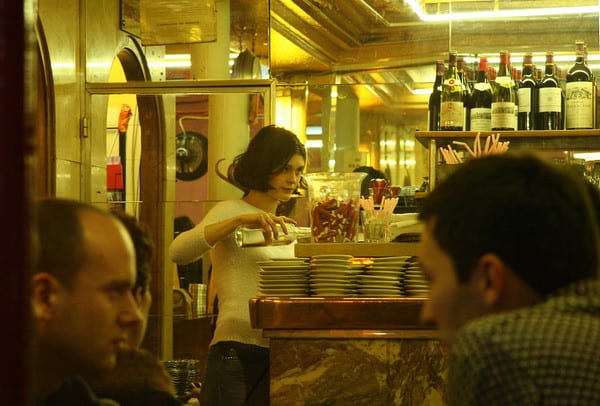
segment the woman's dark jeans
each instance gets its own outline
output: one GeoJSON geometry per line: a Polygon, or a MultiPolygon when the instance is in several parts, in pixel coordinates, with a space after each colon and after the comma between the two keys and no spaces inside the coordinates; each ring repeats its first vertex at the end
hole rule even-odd
{"type": "Polygon", "coordinates": [[[269,349],[267,348],[230,341],[218,343],[210,347],[207,361],[206,376],[202,386],[202,391],[200,397],[201,406],[228,406],[247,405],[264,406],[269,405],[269,349]]]}

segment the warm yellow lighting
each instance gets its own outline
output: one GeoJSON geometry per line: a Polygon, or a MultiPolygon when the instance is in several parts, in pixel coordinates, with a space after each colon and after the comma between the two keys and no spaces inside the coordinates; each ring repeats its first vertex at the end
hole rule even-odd
{"type": "Polygon", "coordinates": [[[275,124],[276,124],[285,128],[290,128],[292,121],[291,113],[292,109],[292,102],[289,96],[278,95],[275,102],[276,113],[275,114],[275,124]]]}
{"type": "Polygon", "coordinates": [[[429,95],[431,94],[433,89],[429,88],[430,89],[419,88],[421,89],[411,89],[411,93],[414,95],[429,95]]]}
{"type": "Polygon", "coordinates": [[[573,157],[577,159],[583,159],[586,161],[600,161],[600,152],[587,152],[585,153],[575,153],[574,152],[573,157]]]}
{"type": "Polygon", "coordinates": [[[305,147],[308,148],[312,148],[321,149],[323,146],[323,140],[307,140],[305,144],[305,147]]]}
{"type": "Polygon", "coordinates": [[[419,17],[423,21],[433,22],[438,21],[463,20],[468,19],[496,19],[516,17],[533,17],[559,15],[599,13],[600,6],[570,7],[541,8],[523,9],[501,10],[480,11],[437,14],[429,14],[423,10],[419,0],[404,0],[419,17]]]}

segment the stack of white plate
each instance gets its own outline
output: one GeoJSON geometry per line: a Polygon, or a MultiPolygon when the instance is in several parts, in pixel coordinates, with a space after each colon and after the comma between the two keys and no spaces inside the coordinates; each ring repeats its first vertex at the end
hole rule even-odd
{"type": "Polygon", "coordinates": [[[303,297],[308,296],[309,291],[308,272],[309,266],[307,258],[293,258],[289,259],[274,259],[266,261],[257,261],[257,265],[262,269],[259,272],[259,292],[261,296],[298,296],[303,297]]]}
{"type": "Polygon", "coordinates": [[[309,283],[311,296],[325,297],[346,296],[357,296],[357,276],[363,272],[364,264],[352,264],[352,255],[331,255],[318,255],[312,256],[310,260],[309,283]]]}
{"type": "Polygon", "coordinates": [[[400,296],[404,296],[404,292],[402,288],[401,280],[404,269],[410,262],[411,256],[396,256],[392,257],[376,257],[371,264],[366,266],[364,274],[359,275],[359,283],[358,292],[363,296],[381,297],[400,296]]]}
{"type": "Polygon", "coordinates": [[[416,297],[428,297],[430,288],[429,289],[429,284],[424,275],[420,267],[415,262],[405,268],[402,277],[402,285],[403,289],[407,296],[416,297]]]}

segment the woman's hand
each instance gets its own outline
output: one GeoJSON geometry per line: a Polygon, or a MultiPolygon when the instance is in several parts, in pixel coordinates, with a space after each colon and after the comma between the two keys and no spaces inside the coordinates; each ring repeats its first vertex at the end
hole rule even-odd
{"type": "Polygon", "coordinates": [[[288,230],[286,224],[296,224],[295,220],[291,218],[283,216],[277,216],[266,212],[261,213],[257,213],[240,215],[221,222],[208,225],[204,228],[205,239],[211,246],[222,240],[228,236],[239,226],[244,226],[251,228],[263,229],[266,245],[271,244],[273,240],[279,237],[277,225],[280,225],[283,232],[287,234],[288,230]]]}
{"type": "Polygon", "coordinates": [[[288,229],[286,223],[296,224],[296,220],[285,216],[276,216],[270,213],[266,213],[247,214],[241,215],[238,217],[240,224],[250,228],[262,228],[266,244],[270,245],[274,239],[278,239],[279,235],[279,230],[277,226],[278,224],[280,226],[282,231],[286,234],[288,233],[288,229]]]}

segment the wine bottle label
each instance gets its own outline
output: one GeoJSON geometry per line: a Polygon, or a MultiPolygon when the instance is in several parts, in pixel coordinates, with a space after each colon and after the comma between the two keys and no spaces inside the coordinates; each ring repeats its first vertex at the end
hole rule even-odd
{"type": "Polygon", "coordinates": [[[531,88],[519,88],[517,93],[518,95],[518,112],[521,113],[530,113],[531,111],[531,88]]]}
{"type": "Polygon", "coordinates": [[[449,102],[441,102],[440,121],[440,127],[460,127],[464,128],[464,102],[447,101],[449,102]]]}
{"type": "Polygon", "coordinates": [[[492,127],[491,126],[491,108],[472,108],[470,111],[470,119],[471,117],[470,126],[470,131],[490,131],[492,127]]]}
{"type": "Polygon", "coordinates": [[[489,90],[491,90],[491,85],[488,83],[490,82],[480,82],[474,84],[474,90],[485,92],[489,90]]]}
{"type": "Polygon", "coordinates": [[[562,93],[561,88],[553,87],[548,87],[546,88],[539,88],[539,98],[538,100],[539,112],[562,112],[562,93]]]}
{"type": "Polygon", "coordinates": [[[593,82],[578,81],[574,82],[566,82],[566,129],[590,129],[594,127],[593,117],[594,113],[593,98],[595,95],[593,82]]]}
{"type": "Polygon", "coordinates": [[[515,103],[511,102],[493,102],[491,108],[491,123],[492,129],[514,129],[515,121],[515,103]]]}
{"type": "Polygon", "coordinates": [[[449,88],[451,93],[459,92],[463,92],[462,84],[461,80],[458,78],[448,78],[450,79],[445,79],[443,84],[444,86],[449,88]]]}
{"type": "Polygon", "coordinates": [[[502,87],[511,88],[514,86],[514,83],[511,77],[507,76],[497,76],[495,80],[496,84],[502,87]]]}

